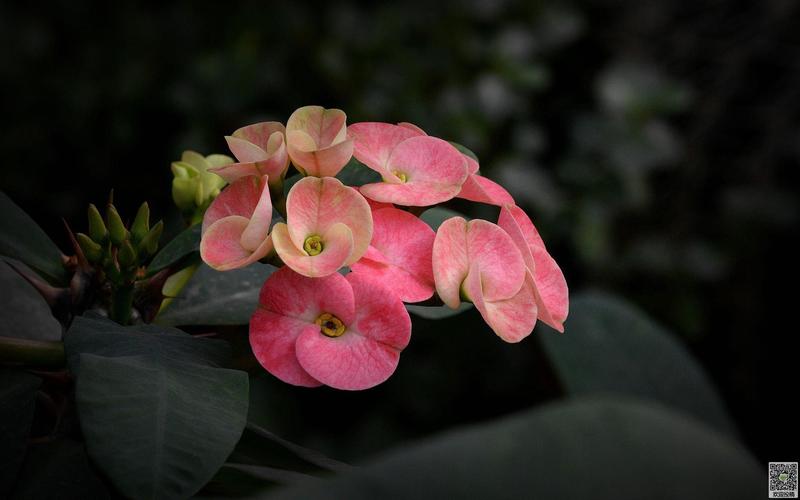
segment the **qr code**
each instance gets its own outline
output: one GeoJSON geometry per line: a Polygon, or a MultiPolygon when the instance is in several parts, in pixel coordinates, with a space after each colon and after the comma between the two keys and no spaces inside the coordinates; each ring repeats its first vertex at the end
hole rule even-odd
{"type": "Polygon", "coordinates": [[[769,498],[798,498],[798,462],[769,462],[769,498]]]}

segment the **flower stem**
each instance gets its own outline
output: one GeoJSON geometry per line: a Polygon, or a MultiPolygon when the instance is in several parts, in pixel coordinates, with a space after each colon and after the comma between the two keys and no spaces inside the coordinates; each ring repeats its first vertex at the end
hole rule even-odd
{"type": "Polygon", "coordinates": [[[4,337],[0,337],[0,364],[7,365],[21,365],[43,367],[48,367],[63,366],[65,360],[64,347],[62,342],[58,341],[42,341],[4,337]]]}

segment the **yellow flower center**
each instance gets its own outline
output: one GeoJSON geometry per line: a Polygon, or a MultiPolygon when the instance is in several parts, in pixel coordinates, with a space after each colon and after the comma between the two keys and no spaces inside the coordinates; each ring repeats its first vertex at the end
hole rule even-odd
{"type": "Polygon", "coordinates": [[[339,318],[329,313],[323,313],[315,320],[315,324],[319,325],[321,333],[329,337],[338,337],[345,333],[346,327],[339,318]]]}
{"type": "Polygon", "coordinates": [[[403,183],[407,182],[408,179],[406,174],[402,172],[398,171],[393,171],[393,174],[403,183]]]}
{"type": "Polygon", "coordinates": [[[324,247],[322,242],[322,238],[317,235],[310,236],[304,241],[303,248],[307,254],[311,256],[315,256],[321,253],[324,247]]]}

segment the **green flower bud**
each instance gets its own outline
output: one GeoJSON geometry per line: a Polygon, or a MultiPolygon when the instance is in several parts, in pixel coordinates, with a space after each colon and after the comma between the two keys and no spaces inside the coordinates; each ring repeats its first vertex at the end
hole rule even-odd
{"type": "Polygon", "coordinates": [[[126,240],[129,238],[129,234],[123,223],[121,218],[115,207],[113,205],[109,205],[107,211],[107,221],[110,239],[113,244],[118,247],[126,240]]]}
{"type": "Polygon", "coordinates": [[[224,155],[215,154],[205,157],[193,151],[185,151],[182,155],[181,160],[171,163],[171,169],[174,175],[172,186],[173,199],[176,205],[185,214],[195,215],[198,211],[202,213],[225,185],[225,181],[217,175],[207,170],[211,168],[233,163],[233,159],[224,155]]]}
{"type": "Polygon", "coordinates": [[[139,242],[149,231],[149,222],[150,214],[148,202],[145,202],[140,206],[130,230],[134,243],[139,242]]]}
{"type": "Polygon", "coordinates": [[[77,233],[75,236],[81,249],[83,252],[87,260],[91,263],[99,262],[103,257],[104,252],[102,247],[86,234],[82,233],[77,233]]]}
{"type": "Polygon", "coordinates": [[[92,240],[97,243],[100,244],[104,243],[108,235],[108,231],[101,215],[95,205],[90,204],[88,210],[89,235],[92,240]]]}
{"type": "Polygon", "coordinates": [[[135,250],[129,240],[125,240],[120,247],[117,255],[117,259],[122,269],[126,269],[132,267],[136,264],[137,255],[135,250]]]}
{"type": "Polygon", "coordinates": [[[159,221],[145,236],[138,244],[138,251],[143,256],[149,256],[155,254],[158,248],[158,244],[163,231],[164,226],[163,221],[159,221]]]}

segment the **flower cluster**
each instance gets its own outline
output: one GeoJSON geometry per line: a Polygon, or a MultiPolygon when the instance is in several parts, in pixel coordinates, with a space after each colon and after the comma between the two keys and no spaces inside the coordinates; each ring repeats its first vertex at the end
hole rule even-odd
{"type": "Polygon", "coordinates": [[[568,292],[564,276],[531,221],[506,190],[480,174],[478,162],[447,141],[428,135],[416,125],[367,122],[347,125],[344,111],[308,105],[293,112],[286,124],[267,122],[243,127],[226,139],[237,162],[207,169],[231,184],[216,197],[205,213],[202,224],[201,256],[208,265],[221,271],[239,268],[263,259],[284,265],[266,280],[250,324],[250,342],[256,358],[270,373],[290,384],[310,387],[323,385],[346,390],[367,389],[384,381],[395,371],[400,354],[410,340],[411,320],[403,303],[438,302],[457,309],[463,300],[473,303],[491,329],[506,342],[518,342],[531,333],[538,319],[561,332],[568,312],[568,292]],[[418,217],[421,209],[459,198],[500,207],[497,223],[453,217],[443,222],[436,232],[418,217]],[[380,174],[380,181],[352,187],[334,177],[352,160],[380,174]],[[294,183],[284,198],[284,180],[291,164],[302,178],[294,183]]]}

